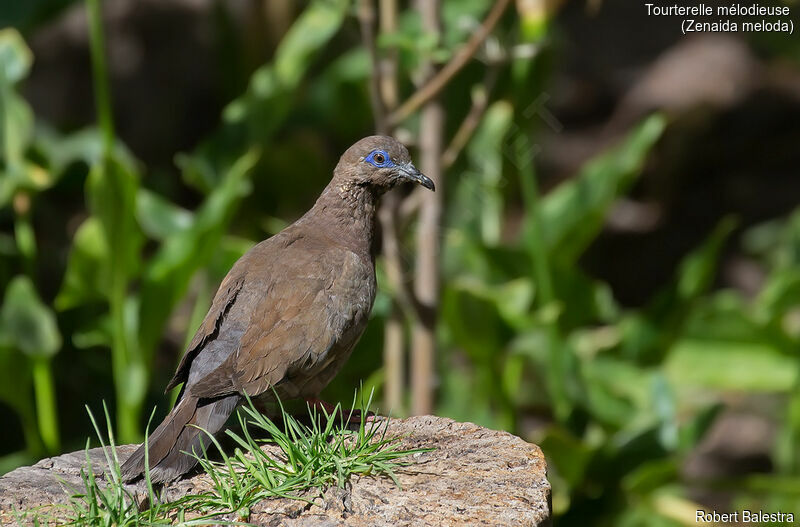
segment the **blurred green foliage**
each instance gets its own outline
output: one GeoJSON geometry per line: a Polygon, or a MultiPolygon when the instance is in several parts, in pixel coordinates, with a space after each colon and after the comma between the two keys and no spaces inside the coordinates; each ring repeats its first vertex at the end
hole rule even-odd
{"type": "MultiPolygon", "coordinates": [[[[728,217],[678,265],[671,283],[637,310],[619,305],[609,286],[584,272],[578,261],[600,233],[611,205],[631,189],[670,121],[653,114],[631,129],[623,140],[591,160],[572,178],[540,196],[535,170],[536,121],[528,114],[531,95],[547,87],[547,50],[538,56],[509,59],[477,129],[453,168],[443,231],[442,303],[438,328],[439,339],[437,413],[519,433],[540,444],[549,461],[554,510],[562,525],[694,525],[693,488],[734,490],[737,505],[791,512],[800,498],[800,213],[747,230],[741,237],[742,250],[766,269],[764,285],[755,296],[714,287],[721,253],[738,224],[728,217]],[[734,481],[686,481],[681,468],[718,417],[729,395],[768,397],[778,431],[770,474],[746,474],[734,481]],[[518,230],[508,226],[522,204],[518,230]]],[[[171,319],[182,308],[187,340],[204,315],[217,282],[256,239],[232,235],[231,223],[255,184],[290,185],[304,189],[306,205],[317,193],[329,166],[319,161],[320,145],[291,130],[292,121],[311,121],[343,144],[367,133],[369,58],[362,45],[351,43],[337,56],[318,59],[353,15],[350,1],[311,1],[294,22],[269,62],[254,71],[245,92],[226,106],[218,129],[192,152],[175,156],[182,183],[200,197],[193,211],[142,183],[146,170],[117,138],[108,100],[98,95],[99,126],[63,135],[37,120],[18,90],[34,58],[17,30],[0,30],[0,206],[11,219],[13,233],[0,232],[3,302],[0,312],[0,399],[19,416],[27,451],[0,459],[0,472],[62,448],[53,356],[91,349],[109,349],[118,439],[127,442],[141,439],[144,406],[159,399],[153,380],[159,347],[171,319]],[[52,299],[43,300],[36,271],[48,256],[37,249],[37,198],[77,172],[85,190],[85,215],[72,237],[59,291],[52,299]],[[296,158],[308,161],[293,181],[254,182],[251,175],[265,166],[279,174],[293,174],[296,158]]],[[[444,62],[462,45],[491,4],[488,0],[447,1],[443,7],[444,31],[441,43],[426,37],[413,10],[402,11],[397,33],[379,35],[378,47],[398,50],[400,72],[412,72],[424,57],[444,62]]],[[[382,376],[378,347],[393,293],[383,279],[372,323],[355,353],[364,359],[350,365],[328,394],[346,401],[357,379],[380,389],[382,376]]],[[[541,13],[508,15],[505,45],[547,40],[548,23],[541,13]]],[[[107,89],[98,1],[88,1],[97,93],[107,89]]],[[[257,233],[277,231],[285,222],[272,216],[287,212],[276,206],[259,210],[257,233]]],[[[470,108],[469,89],[448,98],[448,113],[455,121],[470,108]]],[[[466,70],[464,83],[482,84],[482,67],[466,70]]],[[[412,134],[418,125],[414,116],[405,125],[412,134]]]]}

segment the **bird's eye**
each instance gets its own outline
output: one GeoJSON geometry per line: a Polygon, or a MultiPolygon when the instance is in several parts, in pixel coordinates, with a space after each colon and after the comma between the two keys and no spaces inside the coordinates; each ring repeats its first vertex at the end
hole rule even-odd
{"type": "Polygon", "coordinates": [[[393,167],[394,164],[385,151],[381,150],[374,150],[363,160],[367,162],[378,168],[382,168],[393,167]]]}

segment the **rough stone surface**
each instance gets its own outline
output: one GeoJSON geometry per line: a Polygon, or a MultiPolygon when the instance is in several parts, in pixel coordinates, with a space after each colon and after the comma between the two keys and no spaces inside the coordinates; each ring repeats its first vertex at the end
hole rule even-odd
{"type": "MultiPolygon", "coordinates": [[[[299,527],[352,526],[438,526],[460,525],[535,526],[550,525],[550,486],[546,478],[545,460],[539,447],[510,434],[433,416],[424,416],[390,421],[389,436],[404,436],[400,448],[435,448],[430,452],[416,454],[411,465],[400,469],[397,474],[402,490],[387,478],[353,477],[345,489],[330,488],[310,504],[300,501],[277,498],[263,501],[252,508],[249,522],[256,525],[299,527]]],[[[80,487],[80,469],[85,463],[85,453],[81,451],[43,460],[30,467],[20,468],[0,478],[0,523],[17,524],[12,510],[26,510],[65,502],[67,497],[56,475],[68,484],[80,487]]],[[[201,492],[209,488],[209,480],[203,475],[196,475],[170,485],[166,493],[166,499],[174,499],[191,492],[201,492]]],[[[106,466],[102,450],[93,448],[89,453],[95,473],[100,474],[106,466]]],[[[135,445],[125,445],[118,448],[121,461],[134,450],[135,445]]],[[[138,494],[144,490],[141,484],[129,487],[138,494]]]]}

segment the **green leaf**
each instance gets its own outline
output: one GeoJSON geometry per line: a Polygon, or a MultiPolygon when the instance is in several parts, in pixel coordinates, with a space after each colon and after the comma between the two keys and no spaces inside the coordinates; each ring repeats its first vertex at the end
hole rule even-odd
{"type": "Polygon", "coordinates": [[[599,321],[610,322],[619,320],[619,310],[610,287],[607,283],[593,279],[576,266],[560,267],[553,277],[556,296],[565,307],[559,317],[559,325],[569,331],[573,329],[595,324],[599,321]]]}
{"type": "Polygon", "coordinates": [[[653,410],[654,416],[659,420],[659,441],[665,450],[675,450],[678,446],[679,441],[677,423],[676,397],[674,391],[661,372],[654,376],[652,388],[653,406],[653,410]]]}
{"type": "Polygon", "coordinates": [[[110,270],[105,263],[109,260],[109,247],[101,225],[99,219],[95,217],[88,217],[79,227],[74,237],[63,283],[54,303],[58,310],[68,310],[80,305],[105,299],[105,293],[110,285],[110,270]]]}
{"type": "Polygon", "coordinates": [[[25,218],[17,218],[14,232],[17,246],[20,254],[30,262],[34,262],[37,247],[35,233],[29,220],[25,218]]]}
{"type": "MultiPolygon", "coordinates": [[[[666,486],[672,492],[666,492],[662,489],[654,489],[649,495],[634,499],[640,496],[631,497],[631,504],[618,514],[614,516],[613,525],[620,527],[687,527],[697,524],[696,511],[703,507],[679,496],[674,496],[675,491],[666,486]]],[[[657,466],[654,470],[658,470],[657,466]]]]}
{"type": "Polygon", "coordinates": [[[278,79],[282,86],[290,88],[297,85],[317,52],[324,47],[338,30],[344,20],[350,2],[346,0],[316,0],[309,5],[295,21],[281,42],[275,54],[275,71],[278,79]]]}
{"type": "Polygon", "coordinates": [[[244,155],[228,170],[218,186],[211,192],[194,216],[194,220],[189,228],[177,230],[168,236],[150,261],[145,271],[141,288],[140,323],[140,344],[145,353],[152,352],[160,338],[169,315],[176,304],[185,294],[192,276],[201,267],[206,265],[219,253],[221,241],[238,203],[249,191],[249,174],[259,159],[259,152],[252,150],[244,155]]]}
{"type": "Polygon", "coordinates": [[[675,459],[657,459],[643,464],[625,476],[622,481],[623,486],[627,492],[642,496],[654,491],[664,486],[677,480],[679,476],[679,468],[675,459]]]}
{"type": "Polygon", "coordinates": [[[497,285],[489,285],[481,281],[469,278],[462,278],[454,281],[453,286],[462,292],[492,303],[499,316],[510,326],[522,329],[531,326],[531,313],[534,291],[532,282],[527,278],[521,278],[497,285]]]}
{"type": "MultiPolygon", "coordinates": [[[[63,134],[45,124],[37,123],[35,138],[35,146],[43,157],[48,161],[49,167],[53,173],[59,174],[73,163],[82,162],[91,167],[99,165],[102,161],[104,154],[103,139],[99,130],[94,127],[85,128],[68,134],[63,134]]],[[[113,148],[113,156],[122,164],[129,167],[135,167],[135,160],[124,144],[117,142],[113,148]]]]}
{"type": "Polygon", "coordinates": [[[254,246],[256,242],[252,240],[225,234],[221,239],[218,247],[210,261],[208,267],[212,280],[217,281],[221,281],[238,259],[254,246]]]}
{"type": "Polygon", "coordinates": [[[185,183],[202,192],[208,194],[216,186],[218,176],[217,172],[207,156],[198,154],[192,155],[180,153],[175,156],[175,162],[177,166],[181,171],[182,177],[185,183]]]}
{"type": "Polygon", "coordinates": [[[3,345],[16,349],[31,357],[51,357],[59,351],[62,341],[53,311],[41,301],[31,280],[25,276],[18,276],[13,279],[7,287],[2,308],[0,308],[0,339],[3,345]]]}
{"type": "Polygon", "coordinates": [[[701,409],[690,417],[689,421],[682,424],[679,431],[680,449],[683,453],[687,453],[694,449],[705,436],[715,422],[717,418],[724,408],[724,404],[718,403],[701,409]]]}
{"type": "Polygon", "coordinates": [[[756,474],[736,480],[735,484],[735,488],[744,490],[781,494],[789,494],[795,496],[800,496],[800,477],[796,476],[786,476],[759,474],[756,474]]]}
{"type": "Polygon", "coordinates": [[[544,231],[545,242],[557,261],[571,262],[581,254],[602,227],[606,212],[615,199],[627,191],[640,173],[648,154],[662,134],[666,126],[666,118],[657,114],[648,118],[633,130],[623,142],[589,162],[576,177],[561,185],[542,199],[541,221],[544,231]]]}
{"type": "Polygon", "coordinates": [[[145,234],[154,239],[163,240],[180,232],[188,230],[192,226],[194,218],[192,213],[172,203],[157,194],[146,189],[139,189],[136,201],[136,217],[138,222],[145,234]]]}
{"type": "Polygon", "coordinates": [[[0,255],[5,257],[12,256],[12,257],[18,255],[18,248],[15,241],[14,237],[8,234],[4,233],[0,233],[0,255]]]}
{"type": "Polygon", "coordinates": [[[646,308],[632,313],[622,321],[621,325],[624,335],[622,347],[626,356],[634,358],[642,362],[655,363],[660,361],[676,340],[684,336],[698,309],[702,307],[702,296],[712,286],[719,254],[725,242],[732,232],[736,223],[732,218],[724,218],[702,245],[691,252],[680,263],[677,275],[672,284],[658,293],[646,308]]]}
{"type": "Polygon", "coordinates": [[[361,83],[370,77],[371,68],[368,51],[362,47],[358,47],[347,51],[330,63],[323,74],[324,76],[312,89],[329,89],[339,83],[361,83]],[[327,86],[319,86],[324,83],[327,86]]]}
{"type": "Polygon", "coordinates": [[[105,291],[110,300],[113,295],[123,293],[127,285],[128,277],[132,275],[138,260],[142,237],[135,220],[135,203],[139,185],[138,176],[132,167],[112,156],[91,169],[87,182],[87,195],[90,211],[97,218],[108,249],[106,264],[110,270],[111,278],[110,288],[105,291]]]}
{"type": "Polygon", "coordinates": [[[95,317],[91,320],[83,327],[75,331],[72,336],[72,343],[77,348],[86,349],[94,347],[103,347],[110,348],[113,343],[112,331],[113,333],[112,322],[108,315],[95,317]]]}
{"type": "Polygon", "coordinates": [[[460,232],[466,233],[488,245],[497,245],[500,241],[503,216],[502,176],[503,160],[503,139],[512,125],[513,109],[509,102],[499,101],[489,107],[481,124],[467,148],[468,167],[455,188],[454,204],[450,207],[451,215],[450,223],[460,232]]]}
{"type": "MultiPolygon", "coordinates": [[[[755,316],[764,323],[782,323],[784,315],[796,310],[800,304],[800,269],[795,268],[779,269],[770,274],[755,301],[754,306],[755,316]]],[[[791,333],[794,338],[800,337],[800,330],[790,331],[794,328],[789,327],[787,333],[791,333]]]]}
{"type": "Polygon", "coordinates": [[[4,455],[0,459],[0,475],[3,475],[21,466],[31,465],[37,462],[39,458],[33,455],[28,449],[24,451],[19,451],[4,455]]]}
{"type": "Polygon", "coordinates": [[[640,429],[646,424],[654,422],[649,414],[651,402],[652,373],[637,367],[629,362],[607,357],[598,357],[582,363],[582,371],[586,385],[588,408],[596,420],[621,428],[640,429]],[[636,419],[646,416],[646,422],[636,419]]]}
{"type": "Polygon", "coordinates": [[[679,267],[677,290],[679,297],[686,300],[696,297],[707,290],[715,277],[717,260],[724,243],[736,227],[737,221],[730,216],[720,221],[710,236],[700,248],[694,251],[682,261],[679,267]]]}
{"type": "Polygon", "coordinates": [[[0,30],[0,161],[3,168],[0,183],[0,206],[9,202],[18,188],[35,188],[39,174],[24,160],[25,152],[29,145],[33,134],[34,117],[30,108],[23,98],[15,92],[14,85],[27,75],[32,59],[31,53],[17,31],[13,29],[0,30]]]}
{"type": "Polygon", "coordinates": [[[234,101],[225,108],[224,115],[226,121],[233,123],[248,120],[258,127],[262,134],[271,134],[283,120],[290,106],[283,101],[291,95],[312,63],[314,57],[330,40],[338,31],[345,18],[350,2],[346,0],[317,0],[312,2],[294,22],[276,51],[274,63],[263,66],[253,73],[247,93],[234,101]]]}
{"type": "Polygon", "coordinates": [[[765,343],[716,340],[706,340],[695,338],[686,338],[678,341],[669,352],[664,368],[671,384],[721,390],[767,392],[787,392],[793,388],[797,377],[796,359],[786,355],[765,343]]]}
{"type": "Polygon", "coordinates": [[[449,48],[455,49],[463,44],[481,23],[487,11],[493,3],[491,0],[447,0],[442,3],[441,13],[443,25],[443,43],[449,48]]]}
{"type": "Polygon", "coordinates": [[[538,443],[547,456],[549,466],[553,466],[569,487],[573,488],[580,484],[594,454],[591,448],[573,436],[568,431],[552,425],[547,431],[545,435],[538,443]]]}
{"type": "Polygon", "coordinates": [[[775,220],[767,222],[747,230],[742,237],[742,244],[749,253],[760,257],[774,269],[786,269],[797,266],[800,262],[800,207],[785,219],[775,220]]]}
{"type": "Polygon", "coordinates": [[[501,318],[495,302],[484,294],[476,294],[477,291],[455,285],[444,289],[441,311],[444,321],[452,335],[454,342],[468,352],[473,359],[479,361],[487,360],[500,351],[511,336],[501,318]]]}
{"type": "Polygon", "coordinates": [[[33,54],[21,35],[16,29],[10,28],[0,30],[0,71],[0,78],[4,78],[7,82],[16,83],[27,77],[33,62],[33,54]]]}

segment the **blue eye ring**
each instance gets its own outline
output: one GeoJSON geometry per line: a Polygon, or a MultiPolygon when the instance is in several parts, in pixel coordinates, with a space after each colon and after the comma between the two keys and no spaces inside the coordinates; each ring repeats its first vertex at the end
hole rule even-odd
{"type": "Polygon", "coordinates": [[[388,153],[383,150],[377,149],[379,150],[373,150],[369,155],[365,157],[364,161],[369,163],[378,168],[394,167],[395,165],[388,154],[388,153]]]}

